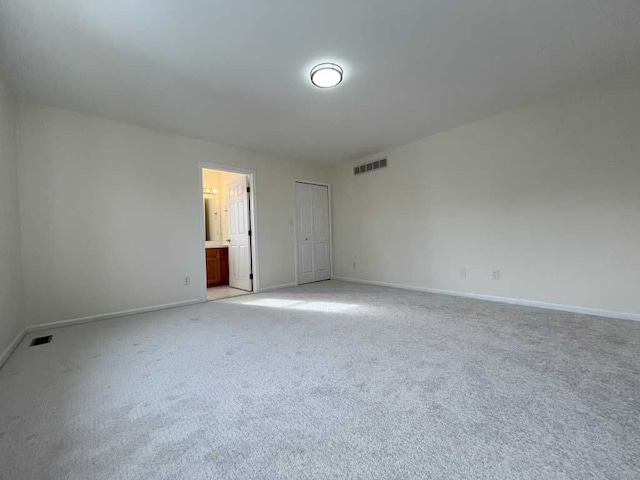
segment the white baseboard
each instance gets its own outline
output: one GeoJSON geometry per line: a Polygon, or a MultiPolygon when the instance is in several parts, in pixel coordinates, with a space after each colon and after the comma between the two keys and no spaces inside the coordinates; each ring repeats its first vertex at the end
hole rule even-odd
{"type": "Polygon", "coordinates": [[[640,313],[614,311],[578,306],[551,303],[529,300],[472,293],[444,290],[425,287],[401,284],[358,279],[346,277],[334,277],[334,279],[348,282],[374,285],[423,292],[476,299],[502,303],[534,307],[547,309],[609,318],[640,321],[640,313]]]}
{"type": "Polygon", "coordinates": [[[27,333],[26,329],[21,330],[16,336],[0,355],[0,369],[10,356],[20,343],[26,334],[27,333]]]}
{"type": "Polygon", "coordinates": [[[198,298],[189,300],[140,308],[103,314],[72,319],[58,321],[30,326],[26,327],[26,333],[48,329],[104,320],[145,313],[174,308],[206,302],[202,299],[198,298]]]}
{"type": "Polygon", "coordinates": [[[287,283],[289,284],[284,284],[273,286],[261,288],[260,292],[265,292],[282,289],[287,288],[298,286],[294,283],[287,283]]]}

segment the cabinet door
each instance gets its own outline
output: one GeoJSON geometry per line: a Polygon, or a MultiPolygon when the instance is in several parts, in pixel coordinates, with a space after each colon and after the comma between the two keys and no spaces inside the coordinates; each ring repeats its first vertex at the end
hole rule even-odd
{"type": "Polygon", "coordinates": [[[210,287],[218,285],[221,279],[220,268],[220,264],[217,249],[206,249],[206,261],[207,283],[207,287],[210,287]]]}
{"type": "Polygon", "coordinates": [[[229,285],[229,271],[228,254],[227,249],[220,249],[219,259],[220,273],[221,277],[220,284],[223,285],[229,285]]]}
{"type": "Polygon", "coordinates": [[[211,287],[225,285],[229,284],[228,277],[229,279],[228,262],[227,249],[223,248],[211,248],[206,250],[206,263],[207,283],[207,287],[211,287]]]}

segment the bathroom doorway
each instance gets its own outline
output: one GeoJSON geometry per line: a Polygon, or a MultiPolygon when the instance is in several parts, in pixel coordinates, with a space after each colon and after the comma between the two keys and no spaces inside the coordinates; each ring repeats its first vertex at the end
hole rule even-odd
{"type": "Polygon", "coordinates": [[[250,294],[258,290],[256,251],[257,237],[255,229],[254,172],[228,168],[212,164],[201,164],[202,216],[204,246],[204,298],[209,301],[250,294]]]}

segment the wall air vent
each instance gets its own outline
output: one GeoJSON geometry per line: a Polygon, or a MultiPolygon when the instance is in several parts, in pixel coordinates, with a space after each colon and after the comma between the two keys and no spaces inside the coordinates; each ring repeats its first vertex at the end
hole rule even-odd
{"type": "Polygon", "coordinates": [[[381,169],[387,167],[387,158],[382,158],[384,159],[377,160],[370,163],[365,164],[355,167],[354,168],[354,175],[358,175],[381,169]]]}
{"type": "Polygon", "coordinates": [[[30,346],[36,346],[44,344],[50,343],[52,339],[52,335],[47,335],[49,336],[44,336],[35,338],[31,341],[30,346]]]}

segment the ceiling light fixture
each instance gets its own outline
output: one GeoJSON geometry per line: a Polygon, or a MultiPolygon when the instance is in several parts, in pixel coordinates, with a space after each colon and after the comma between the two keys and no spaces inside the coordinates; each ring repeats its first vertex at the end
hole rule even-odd
{"type": "Polygon", "coordinates": [[[311,82],[316,86],[320,88],[331,88],[340,84],[343,78],[343,69],[338,65],[331,63],[324,63],[315,66],[310,73],[311,82]]]}

